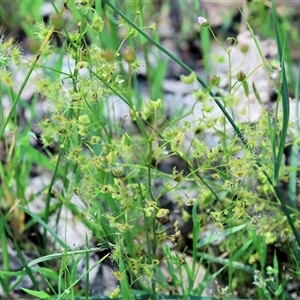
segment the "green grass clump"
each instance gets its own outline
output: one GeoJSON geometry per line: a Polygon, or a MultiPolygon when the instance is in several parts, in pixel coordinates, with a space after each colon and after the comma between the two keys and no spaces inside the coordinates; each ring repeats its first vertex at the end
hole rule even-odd
{"type": "MultiPolygon", "coordinates": [[[[25,62],[19,45],[2,35],[0,47],[0,91],[10,102],[9,112],[0,106],[0,138],[6,153],[0,168],[1,231],[1,244],[3,268],[0,272],[0,283],[7,298],[27,274],[32,282],[32,289],[21,287],[24,292],[39,299],[90,299],[90,273],[108,257],[114,266],[112,273],[118,284],[106,297],[120,299],[150,298],[197,299],[204,293],[215,299],[227,299],[231,297],[269,299],[294,299],[288,293],[288,284],[291,277],[299,280],[299,219],[297,187],[298,123],[290,125],[289,94],[284,55],[289,41],[280,37],[274,2],[271,10],[279,57],[271,62],[265,60],[251,25],[246,23],[263,62],[249,74],[239,72],[235,80],[231,75],[232,50],[236,45],[236,38],[229,37],[230,48],[223,45],[205,18],[199,19],[202,45],[206,56],[210,47],[207,30],[228,56],[229,85],[226,97],[219,87],[221,78],[216,75],[206,82],[192,69],[162,46],[156,31],[157,24],[148,13],[156,9],[149,3],[124,3],[125,11],[121,12],[112,1],[82,1],[66,1],[60,9],[53,4],[54,12],[47,23],[24,20],[23,29],[32,40],[30,49],[36,52],[34,59],[25,62]],[[235,87],[241,86],[248,97],[249,93],[248,78],[260,68],[280,70],[276,111],[272,113],[264,107],[254,83],[253,89],[263,112],[258,123],[250,124],[235,121],[232,111],[235,87]],[[183,82],[194,86],[196,80],[202,87],[193,91],[195,100],[189,111],[168,117],[161,86],[168,64],[158,55],[156,67],[149,65],[150,46],[154,46],[183,68],[188,75],[178,74],[183,82]],[[74,249],[64,241],[49,224],[54,214],[58,225],[64,208],[91,231],[93,237],[81,242],[84,249],[74,249]],[[30,172],[35,165],[42,167],[44,172],[51,172],[51,180],[34,195],[29,196],[25,189],[30,182],[30,172]],[[145,64],[150,98],[145,101],[140,93],[136,76],[145,64]],[[36,90],[31,106],[22,97],[25,87],[33,77],[36,90]],[[9,253],[12,243],[23,266],[22,270],[11,270],[9,253]],[[175,156],[185,167],[174,166],[166,173],[160,171],[160,165],[175,156]],[[25,128],[19,127],[18,107],[30,111],[30,120],[25,128]],[[162,205],[165,194],[171,195],[179,210],[180,216],[162,205]],[[14,73],[24,68],[28,70],[18,91],[14,90],[14,73]],[[48,104],[43,117],[36,115],[35,108],[39,97],[48,104]],[[41,212],[35,213],[30,208],[38,195],[45,201],[41,212]],[[288,145],[292,147],[291,165],[283,164],[283,152],[288,145]],[[34,247],[38,258],[27,262],[23,250],[34,247]],[[35,229],[40,243],[35,247],[25,236],[35,229]],[[49,242],[49,236],[63,250],[43,249],[49,242]],[[218,141],[213,147],[204,142],[206,135],[213,135],[218,141]],[[43,152],[36,150],[31,139],[39,139],[43,146],[43,152]],[[188,121],[201,103],[201,117],[188,121]],[[99,261],[91,263],[89,253],[99,252],[99,261]],[[84,209],[73,203],[74,194],[83,201],[84,209]],[[190,232],[184,233],[181,226],[188,222],[192,224],[190,232]],[[280,262],[279,256],[283,252],[287,257],[284,267],[280,262]],[[214,115],[214,104],[221,110],[222,116],[214,115]],[[85,270],[78,274],[78,267],[84,260],[85,270]],[[83,279],[86,283],[81,291],[77,288],[83,279]],[[40,273],[44,286],[35,278],[40,273]],[[31,131],[38,126],[39,137],[31,131]],[[64,20],[66,11],[73,17],[64,20]],[[162,264],[166,266],[167,274],[163,272],[162,264]],[[144,59],[137,53],[143,50],[144,59]],[[282,188],[288,184],[288,192],[282,188]]],[[[298,77],[295,89],[297,99],[299,82],[298,77]]],[[[209,71],[209,63],[205,61],[205,70],[209,71]]]]}

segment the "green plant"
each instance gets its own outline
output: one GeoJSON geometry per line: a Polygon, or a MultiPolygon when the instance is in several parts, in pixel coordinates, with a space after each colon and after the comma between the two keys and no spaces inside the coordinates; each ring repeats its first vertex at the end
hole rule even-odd
{"type": "MultiPolygon", "coordinates": [[[[281,267],[274,251],[272,268],[267,260],[267,246],[276,243],[282,248],[285,242],[294,256],[291,265],[299,260],[299,226],[296,196],[297,176],[297,135],[292,136],[293,158],[291,167],[284,166],[282,159],[289,128],[289,100],[283,50],[288,44],[279,37],[274,2],[272,11],[279,54],[279,61],[266,62],[252,28],[246,23],[264,63],[249,74],[239,73],[236,80],[232,80],[231,53],[236,44],[235,38],[229,36],[230,48],[226,48],[218,39],[206,19],[200,18],[201,31],[209,29],[213,37],[225,51],[229,62],[229,82],[228,95],[223,96],[218,76],[211,77],[209,86],[190,68],[160,45],[155,22],[149,22],[141,3],[133,3],[124,14],[110,1],[80,1],[65,1],[65,6],[60,10],[53,4],[56,14],[51,17],[52,26],[37,22],[37,40],[41,45],[18,92],[12,91],[13,78],[7,70],[13,65],[22,66],[19,48],[11,41],[1,40],[0,53],[2,90],[12,101],[9,113],[5,115],[2,105],[0,113],[1,122],[0,137],[4,142],[8,154],[5,166],[0,166],[1,183],[3,187],[0,197],[5,197],[11,202],[3,205],[8,212],[1,215],[0,229],[10,235],[25,268],[14,272],[9,270],[8,244],[5,236],[1,236],[4,271],[0,271],[1,285],[5,288],[4,293],[8,296],[14,286],[9,284],[9,277],[29,275],[35,290],[23,289],[27,293],[41,299],[64,299],[89,298],[89,274],[106,256],[90,267],[87,253],[103,249],[90,248],[87,240],[85,250],[71,251],[48,224],[52,213],[57,211],[57,221],[64,206],[92,231],[95,242],[110,250],[109,258],[118,267],[112,272],[118,283],[117,289],[110,292],[110,298],[132,299],[140,294],[159,299],[161,294],[174,293],[185,299],[202,294],[210,283],[221,277],[229,284],[224,288],[215,283],[214,298],[225,299],[235,292],[240,296],[251,295],[265,299],[283,296],[288,298],[286,291],[287,279],[281,277],[281,267]],[[278,106],[274,115],[266,110],[257,124],[238,123],[234,120],[232,100],[237,87],[242,86],[246,97],[249,93],[248,78],[262,67],[280,69],[281,79],[279,86],[278,106]],[[147,63],[150,52],[149,42],[191,74],[180,78],[186,84],[200,83],[202,88],[194,91],[195,102],[188,113],[166,118],[161,82],[168,65],[159,56],[156,70],[147,63]],[[31,74],[41,70],[35,81],[37,91],[49,103],[49,109],[38,124],[42,132],[40,137],[48,160],[30,145],[29,137],[35,137],[29,126],[22,130],[17,129],[17,107],[23,103],[21,96],[31,74]],[[20,246],[22,233],[36,223],[42,226],[44,244],[49,233],[64,250],[56,254],[44,254],[38,259],[26,264],[20,246]],[[30,211],[24,189],[30,176],[29,172],[34,162],[52,171],[51,181],[40,193],[45,193],[45,209],[38,215],[30,211]],[[180,248],[182,237],[178,219],[170,221],[172,212],[161,205],[161,197],[167,193],[172,194],[185,221],[192,223],[192,247],[183,251],[192,256],[192,264],[188,266],[184,256],[172,253],[166,243],[180,248]],[[143,63],[136,52],[143,47],[151,100],[144,101],[137,88],[136,74],[143,63]],[[171,174],[161,172],[158,167],[164,159],[175,155],[185,163],[185,170],[173,167],[171,174]],[[118,119],[112,108],[113,97],[117,97],[128,110],[118,119]],[[50,267],[36,267],[35,264],[59,258],[59,274],[50,271],[50,267]],[[289,206],[285,201],[279,184],[290,177],[289,206]],[[201,285],[194,287],[199,270],[198,260],[208,267],[201,285]],[[210,147],[202,141],[208,130],[218,137],[217,145],[210,147]],[[41,291],[33,275],[40,271],[47,284],[48,291],[41,291]],[[195,109],[200,101],[203,115],[193,122],[185,120],[195,109]],[[84,212],[70,201],[74,193],[85,202],[84,212]],[[54,33],[59,35],[63,45],[60,49],[49,43],[54,33]],[[66,25],[61,17],[66,8],[75,19],[66,25]],[[160,263],[167,262],[170,281],[166,280],[160,269],[160,263]],[[77,266],[86,256],[86,271],[78,277],[77,266]],[[200,232],[212,225],[215,231],[199,241],[200,232]],[[84,291],[76,292],[76,284],[85,277],[87,286],[84,291]],[[212,115],[214,101],[221,111],[222,117],[212,115]],[[15,169],[18,165],[23,179],[18,178],[14,190],[15,169]],[[212,243],[218,243],[218,251],[226,253],[227,257],[218,257],[212,243]],[[154,191],[153,182],[159,179],[164,183],[159,190],[154,191]],[[255,283],[243,289],[243,277],[255,283]],[[56,52],[54,67],[45,63],[56,52]],[[61,192],[54,189],[57,182],[62,184],[61,192]],[[68,61],[67,71],[63,67],[64,55],[68,61]],[[31,216],[31,223],[26,223],[25,214],[31,216]],[[227,131],[227,121],[235,132],[227,131]],[[9,132],[13,132],[13,142],[9,142],[9,132]],[[54,206],[50,200],[54,196],[57,201],[54,206]],[[121,39],[117,28],[122,31],[121,39]],[[279,105],[283,112],[280,116],[279,105]]],[[[208,35],[202,33],[206,55],[209,48],[208,35]]],[[[299,278],[299,267],[294,267],[294,272],[299,278]]],[[[263,104],[256,89],[257,102],[263,104]]]]}

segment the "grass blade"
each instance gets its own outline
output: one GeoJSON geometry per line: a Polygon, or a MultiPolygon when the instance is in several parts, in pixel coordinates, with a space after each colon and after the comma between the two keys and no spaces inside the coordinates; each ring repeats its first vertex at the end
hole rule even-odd
{"type": "MultiPolygon", "coordinates": [[[[290,206],[295,208],[296,206],[297,192],[297,171],[298,159],[299,147],[297,141],[293,141],[292,147],[291,151],[290,164],[291,169],[289,178],[288,197],[288,202],[290,206]]],[[[295,89],[296,114],[296,116],[299,116],[299,98],[300,76],[300,66],[299,64],[298,70],[298,74],[295,89]]],[[[300,124],[299,119],[295,119],[294,130],[294,140],[295,138],[296,140],[299,135],[299,126],[300,124]]]]}
{"type": "MultiPolygon", "coordinates": [[[[288,126],[290,109],[289,104],[289,97],[288,88],[285,70],[283,58],[283,53],[281,44],[280,40],[279,31],[277,26],[275,2],[272,0],[272,12],[274,28],[276,35],[277,45],[278,49],[279,59],[281,63],[282,82],[281,91],[282,102],[283,116],[283,120],[282,131],[280,136],[279,147],[276,159],[274,174],[274,178],[273,187],[281,203],[282,208],[286,216],[295,237],[298,247],[300,247],[300,239],[299,234],[297,230],[291,217],[290,212],[287,207],[282,195],[278,187],[278,179],[283,153],[284,148],[287,135],[288,126]]],[[[295,247],[295,253],[296,257],[300,260],[300,251],[295,247]]]]}
{"type": "Polygon", "coordinates": [[[216,240],[222,238],[220,237],[226,236],[239,231],[249,225],[246,223],[244,224],[230,228],[225,229],[221,234],[217,231],[216,231],[211,235],[207,237],[200,241],[197,245],[198,248],[206,245],[211,242],[216,241],[216,240]]]}
{"type": "Polygon", "coordinates": [[[289,101],[289,95],[285,69],[284,63],[283,50],[280,39],[279,32],[277,24],[276,15],[275,5],[273,0],[272,1],[272,9],[273,23],[276,36],[279,60],[281,63],[281,77],[282,81],[281,86],[281,96],[282,100],[283,118],[283,122],[281,132],[278,149],[276,160],[274,174],[274,185],[277,187],[280,168],[287,135],[288,126],[290,110],[289,101]]]}

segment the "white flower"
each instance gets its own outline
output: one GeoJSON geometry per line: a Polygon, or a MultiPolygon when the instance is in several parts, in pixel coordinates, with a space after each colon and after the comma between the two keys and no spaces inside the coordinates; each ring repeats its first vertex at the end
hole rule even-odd
{"type": "Polygon", "coordinates": [[[199,17],[198,18],[198,23],[203,27],[208,27],[209,25],[209,24],[208,20],[201,16],[199,17]]]}

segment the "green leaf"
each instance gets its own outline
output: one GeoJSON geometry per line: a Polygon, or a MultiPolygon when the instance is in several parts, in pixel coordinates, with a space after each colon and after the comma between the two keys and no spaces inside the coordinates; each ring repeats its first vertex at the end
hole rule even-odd
{"type": "Polygon", "coordinates": [[[249,86],[247,82],[248,81],[243,81],[242,84],[244,91],[246,96],[249,97],[249,86]]]}
{"type": "MultiPolygon", "coordinates": [[[[282,81],[281,87],[282,107],[283,117],[283,121],[279,143],[274,172],[274,185],[277,186],[278,182],[280,168],[281,166],[283,153],[286,141],[290,111],[289,102],[289,94],[287,81],[284,63],[283,49],[284,49],[286,42],[285,38],[284,41],[283,46],[282,46],[279,34],[279,30],[277,25],[275,4],[272,0],[272,11],[273,21],[276,37],[279,60],[281,63],[281,83],[282,81]]],[[[286,39],[286,33],[285,36],[286,39]]]]}
{"type": "Polygon", "coordinates": [[[220,235],[220,233],[216,231],[212,233],[212,235],[207,237],[200,241],[197,245],[198,248],[206,245],[221,238],[221,237],[226,236],[239,231],[249,225],[246,223],[241,225],[226,229],[220,235]]]}
{"type": "Polygon", "coordinates": [[[46,293],[42,291],[34,291],[29,289],[23,288],[21,288],[22,290],[28,294],[39,298],[40,299],[50,299],[50,296],[46,293]]]}
{"type": "Polygon", "coordinates": [[[36,141],[38,139],[35,133],[31,131],[28,131],[27,135],[33,137],[36,141]]]}
{"type": "Polygon", "coordinates": [[[263,104],[262,101],[262,100],[258,91],[257,90],[255,83],[253,81],[252,88],[253,86],[253,91],[256,98],[261,105],[263,104]]]}
{"type": "Polygon", "coordinates": [[[274,294],[277,296],[278,296],[282,293],[283,289],[282,290],[282,285],[280,284],[274,294]]]}

